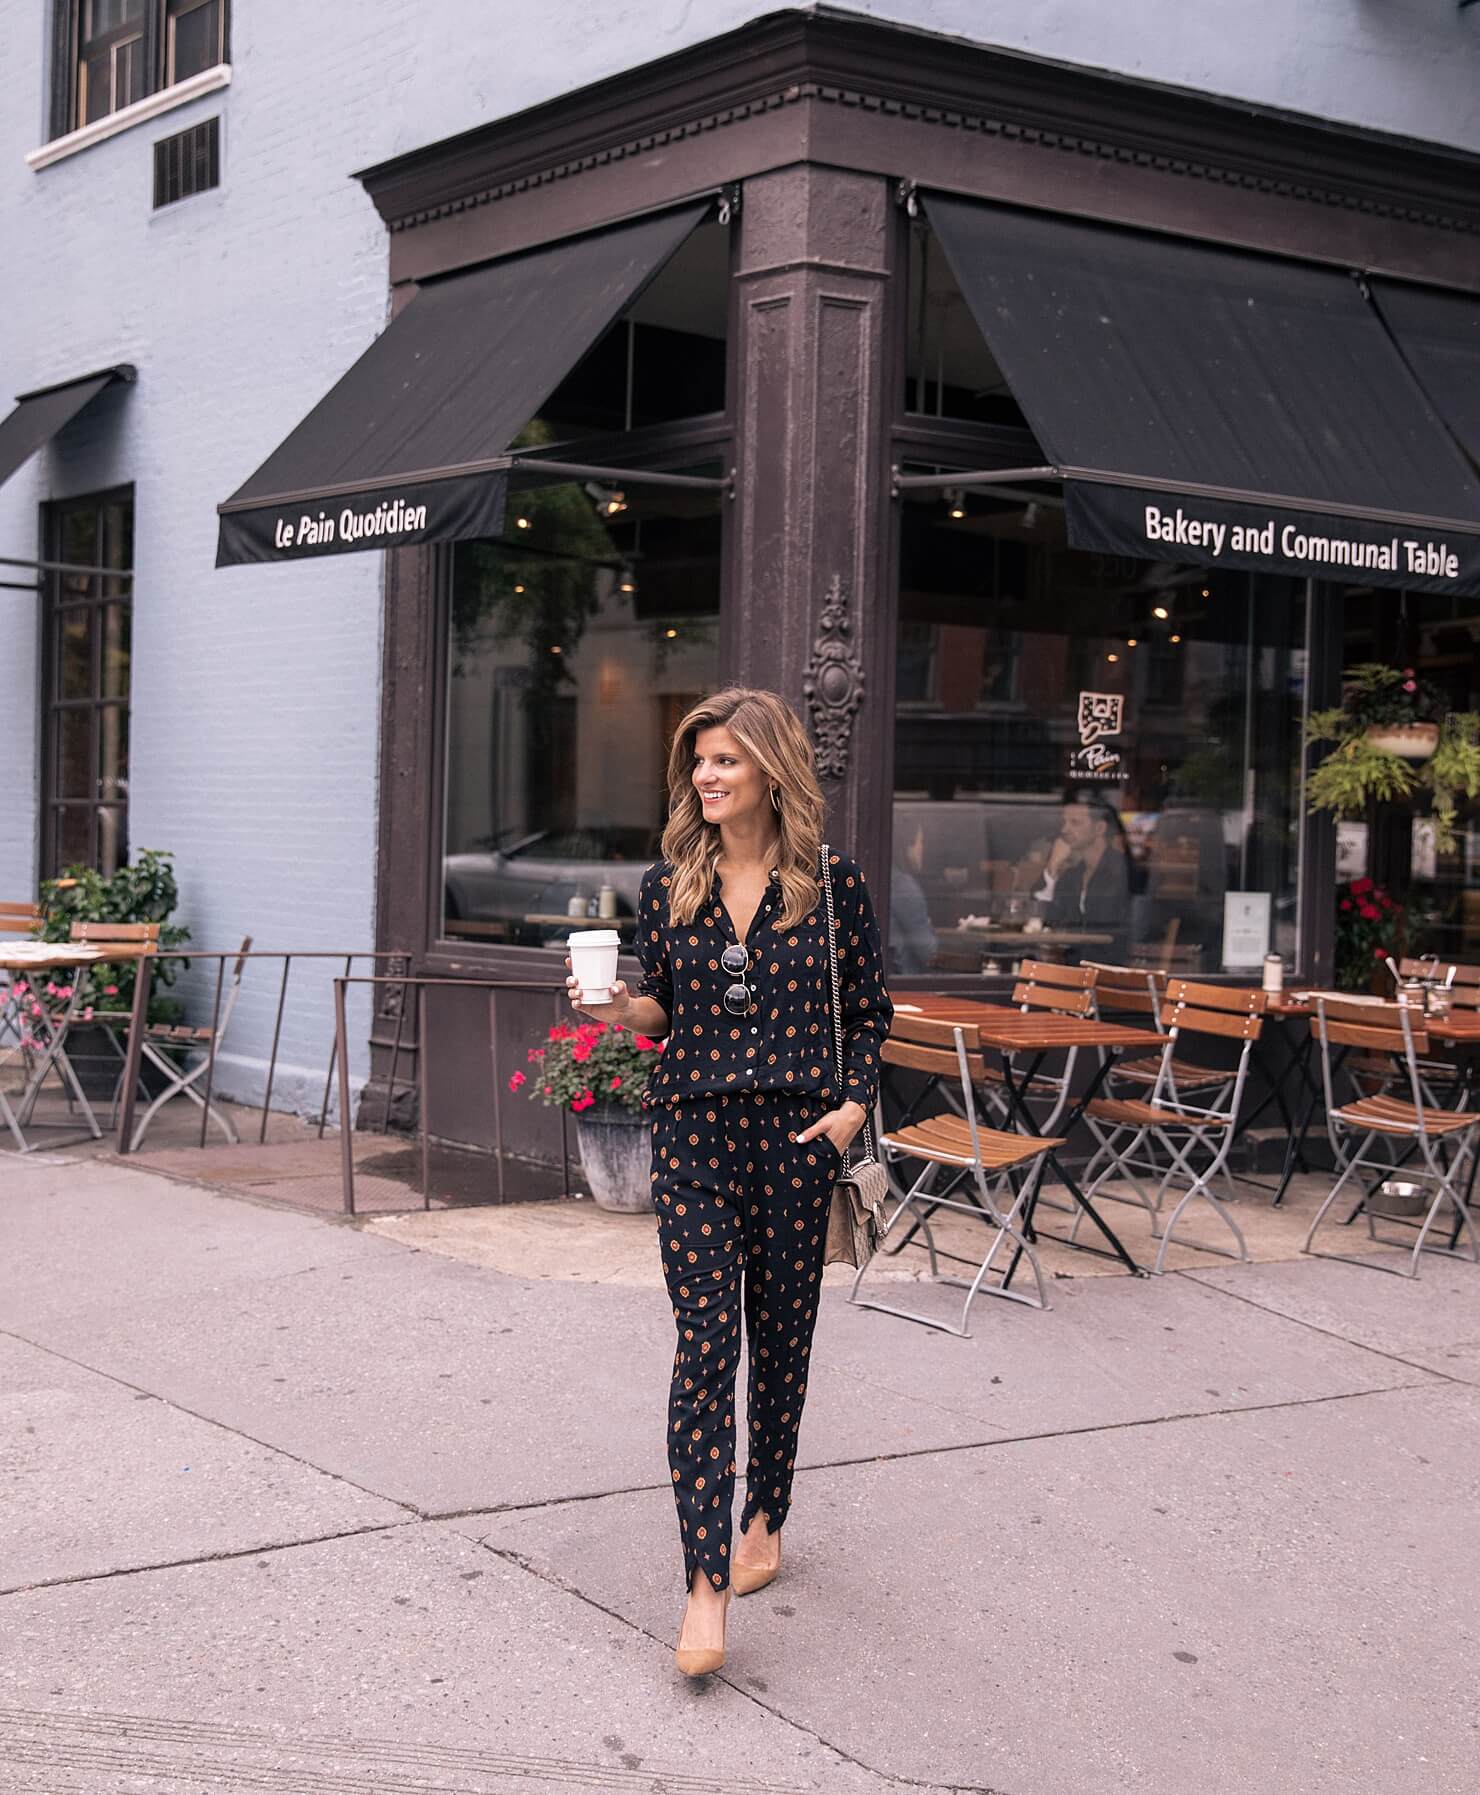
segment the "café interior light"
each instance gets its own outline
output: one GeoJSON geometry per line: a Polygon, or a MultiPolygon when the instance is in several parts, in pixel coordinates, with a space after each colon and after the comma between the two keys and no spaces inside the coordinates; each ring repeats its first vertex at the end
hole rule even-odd
{"type": "Polygon", "coordinates": [[[676,627],[669,627],[663,632],[666,638],[671,639],[676,638],[679,632],[676,627]]]}
{"type": "Polygon", "coordinates": [[[1177,633],[1172,633],[1169,637],[1169,641],[1173,644],[1179,644],[1182,639],[1181,635],[1177,633]]]}
{"type": "Polygon", "coordinates": [[[520,514],[515,520],[516,527],[520,529],[527,529],[531,527],[529,518],[520,514]]]}
{"type": "Polygon", "coordinates": [[[1114,652],[1107,653],[1107,661],[1111,663],[1116,663],[1120,658],[1118,654],[1114,652]]]}
{"type": "Polygon", "coordinates": [[[1169,617],[1169,609],[1163,605],[1158,605],[1153,608],[1153,616],[1160,621],[1166,621],[1169,617]]]}
{"type": "Polygon", "coordinates": [[[630,568],[624,568],[618,584],[618,591],[625,594],[635,594],[638,588],[635,576],[630,568]]]}
{"type": "Polygon", "coordinates": [[[958,487],[946,487],[943,494],[950,518],[957,520],[964,519],[967,515],[964,490],[958,487]]]}

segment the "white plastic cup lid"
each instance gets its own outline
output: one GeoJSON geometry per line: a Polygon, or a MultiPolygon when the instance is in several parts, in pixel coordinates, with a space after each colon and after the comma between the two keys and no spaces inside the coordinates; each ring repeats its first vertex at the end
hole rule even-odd
{"type": "Polygon", "coordinates": [[[615,929],[596,929],[572,932],[568,937],[567,945],[574,948],[578,946],[595,947],[620,946],[620,935],[615,929]]]}

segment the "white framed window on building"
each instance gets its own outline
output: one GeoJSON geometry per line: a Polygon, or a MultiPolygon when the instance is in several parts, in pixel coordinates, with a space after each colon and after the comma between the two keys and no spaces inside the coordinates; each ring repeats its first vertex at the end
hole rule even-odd
{"type": "Polygon", "coordinates": [[[150,96],[177,85],[227,60],[228,0],[54,0],[51,135],[57,137],[98,122],[150,96]]]}

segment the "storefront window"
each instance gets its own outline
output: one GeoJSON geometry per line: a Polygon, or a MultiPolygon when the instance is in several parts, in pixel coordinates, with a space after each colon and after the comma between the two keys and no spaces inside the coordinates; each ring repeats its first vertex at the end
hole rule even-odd
{"type": "Polygon", "coordinates": [[[729,280],[730,227],[712,221],[698,227],[619,319],[578,363],[542,408],[536,424],[519,440],[521,445],[618,432],[720,413],[724,411],[729,280]]]}
{"type": "MultiPolygon", "coordinates": [[[[1403,902],[1407,920],[1407,952],[1466,962],[1480,961],[1480,805],[1459,793],[1455,850],[1441,853],[1425,803],[1411,801],[1374,806],[1368,817],[1337,823],[1337,881],[1372,876],[1403,902]]],[[[1332,592],[1343,620],[1342,667],[1373,661],[1413,669],[1440,693],[1448,710],[1480,711],[1480,600],[1354,586],[1332,592]]]]}
{"type": "Polygon", "coordinates": [[[905,412],[930,417],[1026,429],[1025,419],[983,337],[936,237],[920,219],[911,228],[908,273],[908,333],[905,363],[905,412]]]}
{"type": "Polygon", "coordinates": [[[996,494],[918,492],[905,497],[902,521],[890,959],[895,973],[1010,971],[1023,956],[1139,964],[1190,973],[1253,972],[1267,950],[1298,957],[1301,731],[1306,699],[1304,582],[1070,551],[1056,497],[996,494]]]}
{"type": "Polygon", "coordinates": [[[716,685],[722,513],[717,493],[633,484],[621,489],[594,482],[527,486],[513,491],[501,540],[460,544],[454,552],[448,644],[443,928],[446,936],[534,947],[562,940],[574,915],[612,917],[628,942],[642,873],[655,857],[666,814],[666,745],[683,710],[716,685]]]}

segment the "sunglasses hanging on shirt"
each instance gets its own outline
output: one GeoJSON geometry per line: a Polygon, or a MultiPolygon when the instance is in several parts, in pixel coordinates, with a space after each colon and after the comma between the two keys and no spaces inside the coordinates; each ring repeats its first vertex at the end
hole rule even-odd
{"type": "Polygon", "coordinates": [[[729,1014],[743,1016],[749,1013],[754,1001],[752,991],[746,980],[750,965],[750,952],[744,944],[732,943],[723,948],[720,960],[721,968],[735,980],[724,992],[723,1003],[729,1014]]]}

